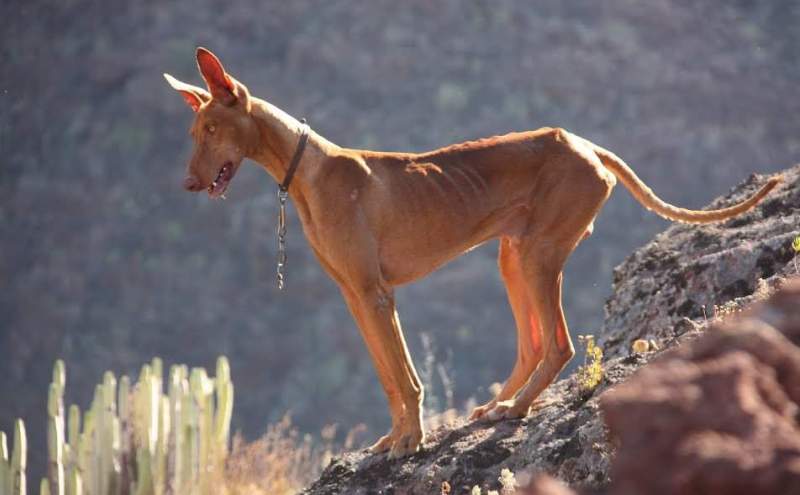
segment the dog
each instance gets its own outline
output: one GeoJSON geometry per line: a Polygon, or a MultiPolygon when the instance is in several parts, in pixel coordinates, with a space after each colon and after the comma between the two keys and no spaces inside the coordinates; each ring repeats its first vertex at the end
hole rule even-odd
{"type": "Polygon", "coordinates": [[[298,211],[307,240],[323,268],[338,285],[364,339],[387,399],[391,415],[391,430],[371,447],[372,452],[388,452],[392,459],[417,452],[424,439],[422,419],[423,388],[408,351],[395,306],[394,287],[417,280],[452,259],[490,239],[499,238],[499,266],[517,328],[517,355],[513,369],[496,397],[472,411],[471,419],[519,418],[528,414],[534,400],[557,376],[574,354],[561,303],[562,270],[570,253],[592,232],[594,220],[618,179],[644,207],[672,221],[695,223],[719,222],[750,210],[782,180],[772,177],[753,196],[738,204],[718,210],[700,211],[678,208],[659,199],[617,155],[561,128],[544,128],[456,144],[425,153],[382,152],[350,149],[335,145],[274,105],[250,95],[246,86],[229,75],[215,55],[201,46],[195,56],[207,90],[164,76],[196,114],[191,130],[195,145],[182,186],[189,191],[207,191],[212,198],[223,195],[245,157],[259,163],[277,182],[282,182],[298,211]]]}

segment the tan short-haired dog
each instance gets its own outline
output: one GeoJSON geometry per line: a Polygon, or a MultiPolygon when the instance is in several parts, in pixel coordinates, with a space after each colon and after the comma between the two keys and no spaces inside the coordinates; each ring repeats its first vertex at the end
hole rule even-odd
{"type": "Polygon", "coordinates": [[[372,446],[374,452],[388,451],[392,458],[416,452],[425,438],[421,421],[423,388],[411,361],[395,307],[393,287],[421,278],[453,258],[490,239],[500,238],[499,265],[517,327],[517,357],[513,370],[496,397],[473,411],[472,418],[518,418],[527,415],[533,401],[555,378],[574,353],[561,305],[562,267],[580,241],[591,234],[594,219],[619,179],[643,206],[670,220],[699,223],[722,221],[753,208],[781,179],[774,176],[751,198],[732,207],[708,211],[687,210],[662,202],[617,155],[560,128],[546,128],[457,144],[426,153],[395,153],[348,149],[333,144],[275,106],[251,96],[246,87],[226,73],[219,60],[209,50],[197,48],[197,63],[209,90],[183,83],[164,75],[197,114],[190,132],[196,143],[183,186],[190,191],[207,190],[212,197],[222,196],[245,156],[261,164],[276,181],[285,181],[291,158],[301,152],[294,178],[288,188],[309,242],[325,271],[337,282],[364,339],[388,399],[392,420],[391,431],[372,446]]]}

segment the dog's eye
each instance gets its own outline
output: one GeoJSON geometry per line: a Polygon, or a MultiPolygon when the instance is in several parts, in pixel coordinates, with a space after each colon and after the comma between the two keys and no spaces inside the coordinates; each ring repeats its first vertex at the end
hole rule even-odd
{"type": "Polygon", "coordinates": [[[217,127],[213,124],[207,124],[205,127],[207,132],[211,134],[212,134],[215,132],[216,128],[217,127]]]}

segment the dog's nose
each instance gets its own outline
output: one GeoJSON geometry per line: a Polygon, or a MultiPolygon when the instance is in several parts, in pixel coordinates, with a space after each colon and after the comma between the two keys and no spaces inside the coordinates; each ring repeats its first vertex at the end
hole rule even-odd
{"type": "Polygon", "coordinates": [[[183,186],[186,190],[191,191],[197,191],[202,188],[198,179],[194,176],[190,175],[191,176],[186,176],[183,182],[183,186]]]}

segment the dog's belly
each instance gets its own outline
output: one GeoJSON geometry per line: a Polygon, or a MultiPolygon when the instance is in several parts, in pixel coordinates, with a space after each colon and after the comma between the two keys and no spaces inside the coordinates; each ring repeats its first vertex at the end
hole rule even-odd
{"type": "Polygon", "coordinates": [[[380,241],[380,259],[382,276],[386,282],[393,286],[408,283],[423,277],[450,261],[493,238],[506,235],[516,235],[524,228],[524,224],[530,211],[527,205],[520,204],[506,206],[495,211],[473,216],[458,216],[446,218],[429,218],[425,221],[412,221],[400,228],[396,228],[380,241]]]}
{"type": "Polygon", "coordinates": [[[401,261],[391,256],[387,256],[387,260],[381,263],[382,274],[386,282],[392,286],[400,285],[412,282],[425,276],[453,259],[479,245],[484,241],[473,245],[460,246],[448,252],[422,253],[412,256],[410,259],[401,261]]]}

